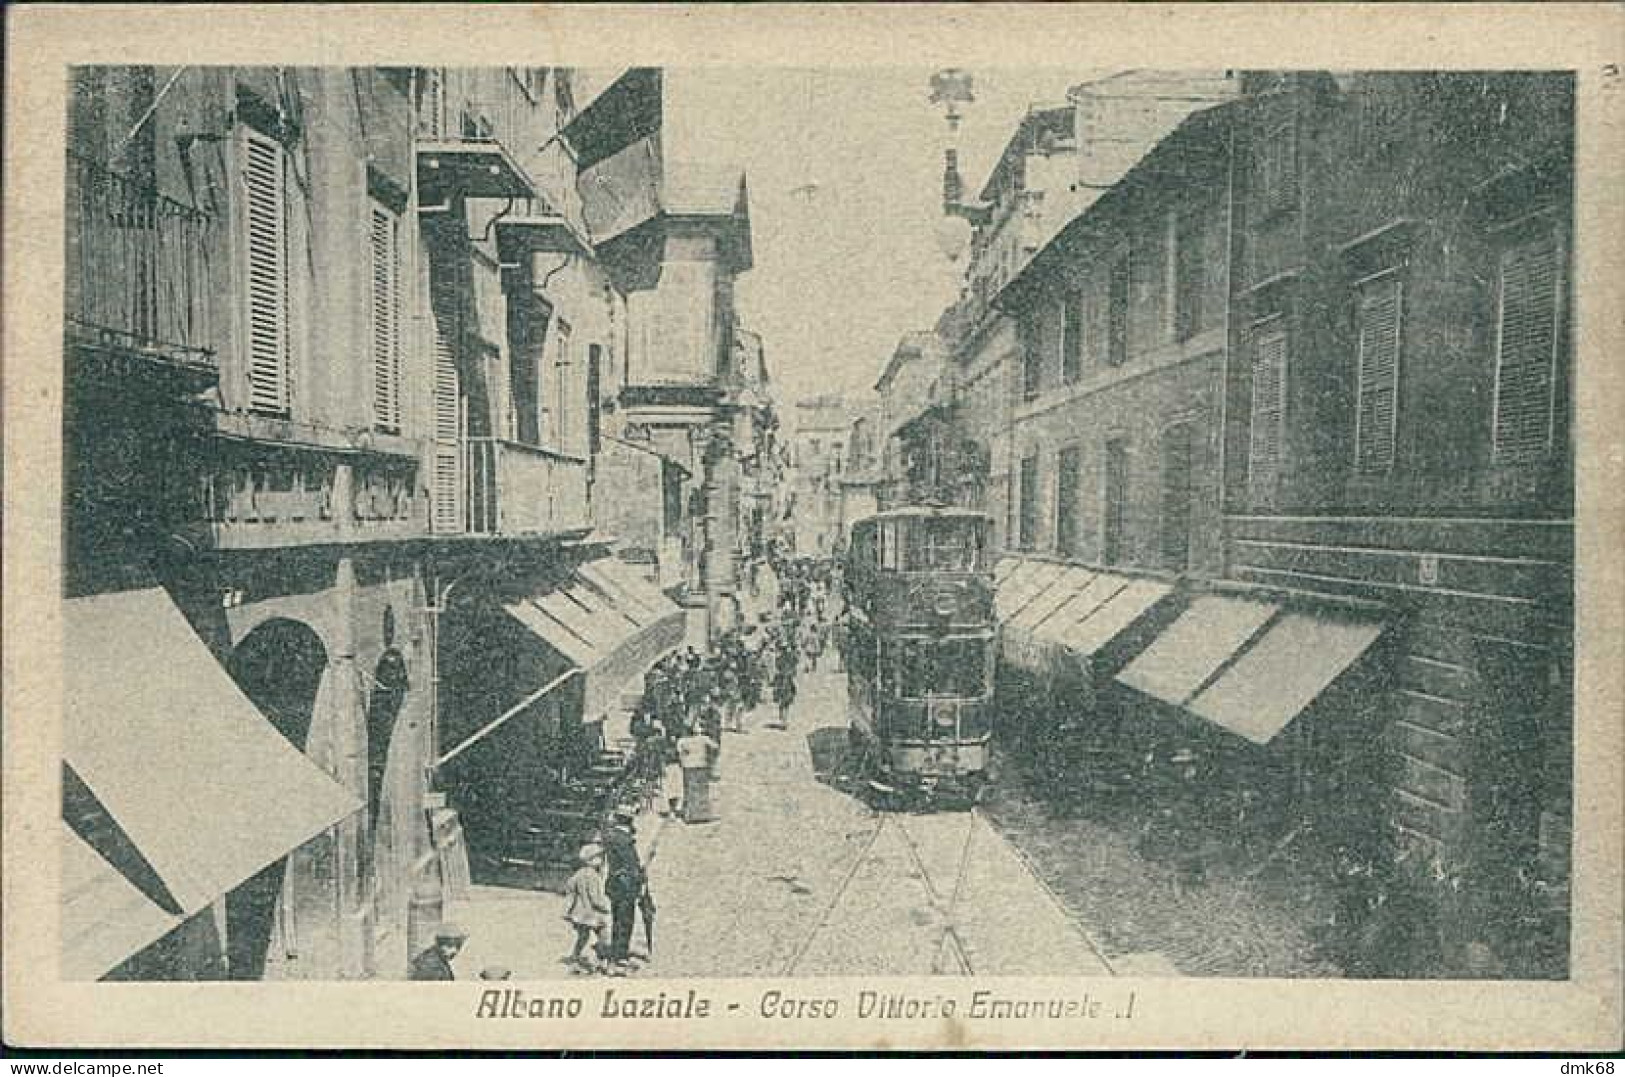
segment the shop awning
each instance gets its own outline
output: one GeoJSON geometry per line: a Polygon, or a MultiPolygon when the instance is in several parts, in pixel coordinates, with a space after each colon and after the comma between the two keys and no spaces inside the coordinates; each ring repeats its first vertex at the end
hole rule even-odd
{"type": "Polygon", "coordinates": [[[1210,594],[1197,596],[1180,616],[1116,676],[1119,681],[1156,698],[1179,707],[1187,703],[1229,659],[1241,652],[1280,609],[1276,604],[1234,597],[1210,594]]]}
{"type": "Polygon", "coordinates": [[[1377,641],[1384,625],[1370,621],[1337,620],[1290,611],[1279,617],[1247,651],[1190,702],[1188,710],[1257,744],[1268,744],[1377,641]]]}
{"type": "Polygon", "coordinates": [[[64,823],[58,827],[61,852],[61,978],[67,981],[95,980],[182,923],[184,918],[158,906],[64,823]]]}
{"type": "Polygon", "coordinates": [[[184,914],[202,908],[256,872],[363,806],[284,738],[238,688],[161,588],[69,600],[64,607],[64,754],[67,761],[150,864],[184,914]]]}
{"type": "Polygon", "coordinates": [[[1030,595],[1029,585],[1036,571],[1040,566],[1038,562],[1022,559],[1013,559],[1014,563],[1010,565],[1002,578],[997,579],[995,595],[996,616],[1002,621],[1007,620],[1018,603],[1026,600],[1030,595]]]}
{"type": "Polygon", "coordinates": [[[1120,575],[1091,568],[1036,561],[1014,559],[997,589],[997,604],[1003,630],[1005,657],[1016,666],[1036,668],[1046,654],[1062,651],[1081,657],[1092,656],[1139,620],[1172,591],[1171,585],[1158,580],[1120,575]]]}
{"type": "Polygon", "coordinates": [[[1066,603],[1095,578],[1096,574],[1086,569],[1075,567],[1066,567],[1060,574],[1052,579],[1045,590],[1031,599],[1023,608],[1010,619],[1010,624],[1024,631],[1033,632],[1062,605],[1066,603]]]}
{"type": "Polygon", "coordinates": [[[684,630],[684,612],[653,585],[637,577],[636,570],[612,557],[581,565],[571,577],[553,590],[505,605],[504,610],[568,660],[585,675],[585,719],[594,721],[617,707],[620,694],[655,661],[682,641],[684,630]]]}
{"type": "Polygon", "coordinates": [[[1269,744],[1375,643],[1384,630],[1384,623],[1356,613],[1315,610],[1285,609],[1276,603],[1226,595],[1200,595],[1174,623],[1117,676],[1121,682],[1200,717],[1256,744],[1269,744]]]}
{"type": "Polygon", "coordinates": [[[1065,646],[1077,655],[1093,655],[1152,611],[1156,605],[1171,594],[1173,589],[1170,584],[1150,579],[1113,577],[1113,582],[1123,582],[1108,598],[1066,628],[1062,637],[1065,646]]]}
{"type": "Polygon", "coordinates": [[[1067,566],[1053,562],[1029,561],[1013,571],[996,593],[996,612],[1001,621],[1008,624],[1033,600],[1045,591],[1065,570],[1067,566]]]}

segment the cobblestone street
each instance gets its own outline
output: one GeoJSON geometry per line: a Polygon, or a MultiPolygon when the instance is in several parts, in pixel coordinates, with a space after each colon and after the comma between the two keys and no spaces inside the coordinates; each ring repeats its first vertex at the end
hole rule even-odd
{"type": "Polygon", "coordinates": [[[926,815],[878,814],[839,787],[838,768],[845,739],[844,675],[823,671],[806,677],[787,731],[757,727],[724,741],[720,821],[705,825],[667,824],[659,841],[651,881],[661,909],[656,954],[648,972],[660,975],[907,975],[968,972],[979,975],[1107,974],[1108,966],[1006,843],[976,813],[950,812],[926,815]]]}
{"type": "MultiPolygon", "coordinates": [[[[845,788],[839,770],[846,739],[843,674],[822,672],[806,676],[787,731],[763,727],[767,709],[759,711],[747,733],[725,735],[717,822],[693,825],[648,815],[640,820],[658,909],[655,955],[639,976],[866,975],[1107,975],[1112,971],[1084,929],[1072,921],[1011,845],[978,813],[955,811],[926,814],[877,813],[845,788]]],[[[472,936],[456,965],[467,978],[495,964],[509,969],[518,980],[567,976],[568,930],[562,919],[563,900],[551,893],[481,886],[454,913],[472,936]]]]}

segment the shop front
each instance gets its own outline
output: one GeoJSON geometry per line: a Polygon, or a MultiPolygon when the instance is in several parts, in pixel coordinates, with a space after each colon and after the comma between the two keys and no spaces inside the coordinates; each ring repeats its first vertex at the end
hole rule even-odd
{"type": "Polygon", "coordinates": [[[66,978],[211,979],[242,975],[232,958],[257,964],[285,895],[284,868],[290,855],[363,809],[361,802],[307,757],[238,687],[161,587],[69,599],[64,605],[63,911],[63,973],[66,978]],[[271,895],[256,918],[244,917],[244,893],[271,895]],[[250,956],[244,939],[259,949],[250,956]]]}

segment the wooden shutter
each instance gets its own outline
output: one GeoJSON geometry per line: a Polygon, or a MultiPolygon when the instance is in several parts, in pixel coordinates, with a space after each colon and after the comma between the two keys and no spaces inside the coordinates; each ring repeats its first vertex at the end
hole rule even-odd
{"type": "Polygon", "coordinates": [[[286,199],[284,150],[277,141],[244,127],[240,147],[244,199],[243,240],[246,294],[244,322],[248,407],[253,411],[282,415],[288,412],[290,396],[290,351],[286,199]]]}
{"type": "Polygon", "coordinates": [[[1084,329],[1083,314],[1084,297],[1079,291],[1067,291],[1062,300],[1061,364],[1063,382],[1069,384],[1076,381],[1081,376],[1084,346],[1083,339],[1084,329]]]}
{"type": "Polygon", "coordinates": [[[1031,550],[1035,546],[1038,517],[1037,495],[1038,461],[1036,456],[1028,456],[1020,462],[1020,507],[1018,544],[1022,550],[1031,550]]]}
{"type": "Polygon", "coordinates": [[[1397,412],[1398,373],[1403,294],[1400,278],[1392,274],[1366,283],[1359,289],[1358,310],[1358,354],[1355,443],[1355,464],[1358,474],[1381,475],[1389,472],[1394,464],[1397,412]]]}
{"type": "Polygon", "coordinates": [[[1128,493],[1128,471],[1127,446],[1124,439],[1114,438],[1106,442],[1103,457],[1103,504],[1101,546],[1101,561],[1106,564],[1114,564],[1124,559],[1125,551],[1126,500],[1128,493]]]}
{"type": "Polygon", "coordinates": [[[1057,498],[1056,549],[1061,555],[1078,554],[1078,538],[1077,515],[1081,465],[1080,449],[1074,446],[1063,449],[1058,453],[1057,466],[1057,498]]]}
{"type": "Polygon", "coordinates": [[[459,422],[460,392],[458,357],[460,334],[460,297],[455,276],[444,269],[431,272],[431,312],[433,324],[433,448],[432,487],[433,527],[436,531],[453,532],[462,530],[460,488],[459,422]]]}
{"type": "Polygon", "coordinates": [[[1193,426],[1188,423],[1179,423],[1165,431],[1162,441],[1162,550],[1164,567],[1173,571],[1183,571],[1189,567],[1190,532],[1193,495],[1193,426]]]}
{"type": "Polygon", "coordinates": [[[375,425],[384,431],[399,432],[401,425],[401,375],[398,218],[389,209],[375,203],[371,207],[370,250],[371,268],[371,326],[373,369],[373,416],[375,425]]]}
{"type": "Polygon", "coordinates": [[[1127,359],[1128,331],[1128,310],[1130,299],[1130,255],[1125,252],[1114,260],[1109,271],[1108,288],[1108,327],[1107,362],[1113,365],[1121,365],[1127,359]]]}
{"type": "Polygon", "coordinates": [[[1552,439],[1558,277],[1556,240],[1549,232],[1505,249],[1500,260],[1500,301],[1494,415],[1493,451],[1497,460],[1514,461],[1538,458],[1548,450],[1552,439]]]}
{"type": "Polygon", "coordinates": [[[1252,378],[1248,465],[1249,487],[1254,496],[1271,496],[1279,472],[1285,414],[1287,341],[1284,325],[1275,319],[1255,328],[1251,368],[1252,378]]]}

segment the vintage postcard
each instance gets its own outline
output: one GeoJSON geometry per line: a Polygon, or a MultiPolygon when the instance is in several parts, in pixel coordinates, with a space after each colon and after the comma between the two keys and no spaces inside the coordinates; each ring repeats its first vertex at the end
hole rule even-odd
{"type": "Polygon", "coordinates": [[[1621,1045],[1621,134],[1625,17],[1607,6],[857,6],[79,7],[28,7],[8,20],[6,238],[5,1029],[15,1046],[684,1049],[1360,1048],[1598,1050],[1621,1045]]]}

